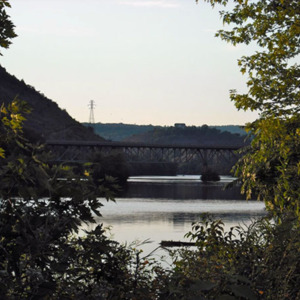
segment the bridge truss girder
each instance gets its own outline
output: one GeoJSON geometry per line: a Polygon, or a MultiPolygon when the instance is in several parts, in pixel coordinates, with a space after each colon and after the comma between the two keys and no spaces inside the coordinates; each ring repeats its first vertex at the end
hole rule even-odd
{"type": "Polygon", "coordinates": [[[102,145],[60,144],[48,145],[53,154],[53,160],[57,162],[88,162],[94,154],[99,153],[106,155],[116,152],[123,153],[128,162],[161,162],[184,163],[194,162],[200,163],[204,166],[212,165],[225,160],[227,162],[236,161],[239,156],[236,152],[236,148],[224,147],[193,147],[183,146],[179,147],[161,146],[124,146],[102,145]]]}

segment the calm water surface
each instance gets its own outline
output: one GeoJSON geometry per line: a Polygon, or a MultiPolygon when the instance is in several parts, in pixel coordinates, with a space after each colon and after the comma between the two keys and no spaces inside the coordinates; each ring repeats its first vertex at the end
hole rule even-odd
{"type": "Polygon", "coordinates": [[[201,214],[207,212],[218,218],[222,218],[227,228],[238,224],[249,223],[251,219],[265,214],[264,205],[262,202],[254,201],[245,201],[239,191],[238,187],[224,191],[224,187],[228,182],[233,181],[231,177],[221,177],[221,181],[217,183],[202,183],[199,176],[178,176],[174,177],[130,177],[128,189],[122,197],[116,199],[116,203],[103,201],[102,217],[98,219],[99,223],[103,223],[105,227],[111,227],[110,233],[116,241],[125,242],[129,244],[135,241],[143,241],[149,239],[153,242],[142,247],[145,252],[150,252],[157,247],[162,240],[187,240],[183,237],[191,228],[191,223],[199,220],[201,214]]]}

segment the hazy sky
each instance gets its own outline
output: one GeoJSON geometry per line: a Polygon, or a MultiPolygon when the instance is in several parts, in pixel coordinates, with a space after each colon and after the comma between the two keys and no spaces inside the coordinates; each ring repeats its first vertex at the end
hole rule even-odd
{"type": "Polygon", "coordinates": [[[96,104],[94,113],[96,122],[110,123],[117,122],[136,124],[171,125],[180,122],[189,125],[203,125],[243,124],[256,118],[256,114],[250,113],[238,112],[229,98],[229,90],[234,88],[241,92],[245,90],[246,77],[240,74],[237,64],[237,59],[250,51],[245,46],[233,47],[213,35],[223,26],[217,9],[212,10],[209,4],[200,1],[197,6],[194,0],[31,0],[10,0],[12,8],[7,11],[16,26],[17,36],[8,50],[4,50],[0,62],[11,74],[31,85],[51,99],[78,121],[87,122],[89,118],[89,102],[92,98],[96,104]]]}

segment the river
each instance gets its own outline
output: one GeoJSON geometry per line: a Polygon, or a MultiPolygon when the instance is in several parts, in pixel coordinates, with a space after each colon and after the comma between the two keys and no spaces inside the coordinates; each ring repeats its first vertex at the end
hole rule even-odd
{"type": "Polygon", "coordinates": [[[130,244],[134,242],[148,240],[152,242],[141,246],[146,254],[150,252],[157,247],[162,240],[188,241],[183,237],[191,228],[191,223],[200,220],[200,215],[207,212],[218,218],[222,218],[227,228],[239,224],[248,224],[251,219],[265,214],[265,207],[262,202],[254,201],[246,201],[241,194],[238,187],[224,191],[224,186],[233,180],[228,176],[222,176],[220,182],[212,183],[202,183],[199,176],[187,176],[161,177],[131,177],[128,181],[128,188],[121,197],[116,199],[116,202],[102,200],[104,205],[101,211],[103,216],[96,221],[103,223],[105,227],[110,227],[110,235],[116,240],[120,242],[130,244]]]}

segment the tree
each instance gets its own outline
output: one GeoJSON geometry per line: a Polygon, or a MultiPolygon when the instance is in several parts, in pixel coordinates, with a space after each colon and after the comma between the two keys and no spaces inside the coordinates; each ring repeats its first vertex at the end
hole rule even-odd
{"type": "MultiPolygon", "coordinates": [[[[248,92],[240,95],[234,88],[230,93],[231,99],[239,110],[259,111],[259,119],[252,123],[247,125],[246,129],[254,137],[250,147],[244,152],[244,156],[235,168],[235,175],[242,180],[242,191],[246,193],[249,198],[254,192],[266,202],[267,207],[277,216],[288,211],[300,216],[300,146],[299,142],[300,126],[300,70],[297,61],[300,51],[300,2],[296,0],[260,0],[256,1],[240,0],[233,0],[234,8],[230,11],[220,11],[223,22],[232,26],[230,30],[220,30],[216,35],[222,39],[234,45],[256,43],[258,50],[253,55],[245,56],[238,60],[238,64],[242,73],[248,75],[248,92]]],[[[207,0],[213,7],[217,4],[225,5],[232,1],[226,0],[207,0]]]]}
{"type": "Polygon", "coordinates": [[[152,299],[153,292],[151,285],[152,273],[147,267],[150,263],[140,257],[138,250],[128,248],[106,237],[105,232],[101,225],[95,225],[95,229],[89,231],[82,228],[82,224],[95,224],[95,216],[100,217],[101,199],[113,200],[112,188],[115,184],[105,177],[95,185],[89,163],[81,173],[76,173],[68,166],[48,164],[49,156],[42,145],[33,144],[23,136],[22,129],[25,119],[24,114],[29,112],[27,104],[16,99],[6,107],[2,104],[0,112],[0,146],[2,150],[0,160],[0,289],[1,299],[134,299],[152,299]]]}
{"type": "MultiPolygon", "coordinates": [[[[238,62],[243,74],[248,73],[248,94],[238,94],[236,90],[231,90],[231,97],[238,109],[259,111],[260,117],[254,122],[246,126],[252,137],[251,145],[244,150],[244,155],[235,168],[235,175],[239,176],[242,183],[242,190],[249,198],[255,191],[265,202],[267,207],[275,218],[262,218],[247,228],[237,227],[225,232],[224,225],[220,220],[214,221],[205,218],[202,222],[194,224],[192,232],[187,234],[195,243],[196,249],[173,252],[175,265],[166,284],[162,299],[300,299],[299,282],[300,194],[300,96],[299,67],[295,61],[299,54],[300,18],[300,2],[296,0],[233,0],[234,7],[230,12],[220,12],[224,22],[234,27],[229,31],[221,30],[217,33],[222,39],[233,44],[256,42],[259,49],[254,55],[242,57],[238,62]]],[[[226,5],[230,0],[207,0],[213,7],[217,4],[226,5]]]]}
{"type": "Polygon", "coordinates": [[[82,185],[80,177],[74,177],[70,169],[65,167],[47,165],[45,158],[45,152],[42,146],[32,144],[23,137],[22,130],[24,118],[23,114],[29,111],[27,105],[21,101],[15,100],[7,108],[2,104],[1,111],[0,136],[2,152],[4,158],[0,158],[0,174],[1,178],[0,189],[1,206],[0,211],[0,230],[1,242],[0,246],[1,268],[2,272],[0,277],[1,287],[1,295],[6,296],[26,298],[39,292],[44,284],[53,284],[53,272],[49,268],[53,259],[47,258],[49,254],[53,256],[60,249],[64,249],[64,245],[73,230],[77,231],[81,222],[93,222],[92,212],[99,216],[101,204],[96,198],[95,191],[89,183],[82,185]],[[88,203],[84,202],[88,199],[88,203]]]}
{"type": "Polygon", "coordinates": [[[225,232],[224,223],[220,220],[213,220],[208,216],[204,216],[201,222],[193,223],[192,231],[186,234],[196,246],[192,248],[182,248],[178,250],[170,251],[174,262],[174,266],[165,282],[166,287],[160,290],[159,299],[185,300],[198,299],[212,299],[216,300],[231,299],[252,300],[263,299],[299,299],[300,295],[299,285],[300,281],[299,272],[300,268],[299,251],[300,236],[297,219],[278,225],[266,218],[262,218],[254,222],[247,227],[241,226],[232,227],[229,231],[225,232]]]}
{"type": "MultiPolygon", "coordinates": [[[[5,7],[6,8],[11,6],[7,0],[0,0],[0,47],[5,48],[9,48],[12,39],[17,36],[15,33],[14,29],[14,25],[9,18],[9,17],[6,13],[5,7]]],[[[0,55],[2,55],[1,53],[0,51],[0,55]]]]}
{"type": "MultiPolygon", "coordinates": [[[[238,62],[242,73],[248,73],[249,79],[247,83],[249,89],[247,94],[237,94],[235,90],[232,90],[231,97],[238,109],[251,110],[258,110],[262,117],[273,116],[290,116],[299,113],[300,109],[299,67],[294,59],[299,55],[300,33],[300,5],[298,0],[261,0],[251,2],[247,0],[234,0],[235,6],[232,11],[222,11],[221,15],[225,24],[229,24],[234,26],[232,30],[221,30],[216,34],[222,39],[234,45],[242,43],[247,44],[256,43],[259,49],[256,53],[250,56],[244,56],[238,62]]],[[[208,0],[213,6],[217,3],[224,5],[232,1],[226,0],[208,0]]]]}
{"type": "MultiPolygon", "coordinates": [[[[94,230],[85,231],[81,228],[82,223],[94,224],[96,216],[100,216],[101,203],[99,197],[113,200],[113,191],[114,186],[109,177],[102,178],[101,183],[95,184],[90,164],[87,164],[80,174],[68,166],[49,164],[49,155],[43,145],[35,144],[24,136],[23,129],[26,114],[31,112],[28,105],[16,98],[7,107],[2,104],[0,108],[0,271],[0,291],[1,299],[143,299],[154,299],[156,286],[151,286],[153,272],[147,268],[149,261],[141,258],[138,250],[128,248],[106,237],[102,225],[96,225],[94,230]],[[79,230],[84,232],[80,236],[79,230]]],[[[10,6],[7,0],[0,0],[0,47],[8,48],[11,38],[16,36],[13,30],[14,26],[7,16],[4,8],[10,6]]]]}

